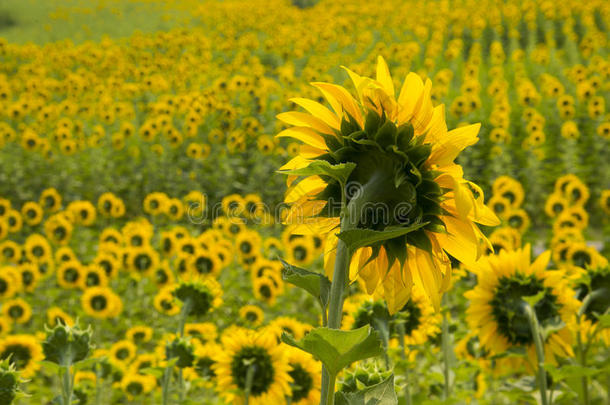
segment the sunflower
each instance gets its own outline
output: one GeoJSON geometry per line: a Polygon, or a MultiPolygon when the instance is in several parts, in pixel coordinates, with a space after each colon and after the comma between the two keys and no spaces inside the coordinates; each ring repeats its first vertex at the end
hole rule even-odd
{"type": "Polygon", "coordinates": [[[144,369],[154,367],[157,365],[158,359],[158,355],[154,353],[143,353],[145,354],[140,354],[135,357],[130,363],[128,368],[128,372],[133,373],[139,374],[144,369]]]}
{"type": "Polygon", "coordinates": [[[278,239],[274,237],[269,237],[264,240],[263,245],[263,251],[265,256],[269,259],[274,259],[282,255],[284,250],[282,242],[278,239]]]}
{"type": "Polygon", "coordinates": [[[31,319],[32,313],[31,306],[24,300],[20,298],[14,298],[3,303],[1,309],[2,315],[10,319],[13,323],[22,324],[27,323],[31,319]]]}
{"type": "Polygon", "coordinates": [[[52,257],[52,249],[47,239],[43,236],[39,234],[33,234],[29,235],[26,239],[24,246],[24,252],[26,256],[30,261],[35,262],[42,260],[46,258],[52,257]]]}
{"type": "Polygon", "coordinates": [[[104,269],[100,266],[93,264],[81,268],[81,273],[79,279],[79,288],[83,290],[93,287],[106,287],[108,284],[108,278],[104,269]]]}
{"type": "Polygon", "coordinates": [[[262,301],[267,303],[269,305],[273,306],[277,297],[278,289],[272,279],[266,276],[256,278],[253,280],[253,290],[255,298],[262,301]]]}
{"type": "Polygon", "coordinates": [[[21,284],[24,291],[29,292],[33,292],[35,289],[41,277],[39,269],[37,265],[33,263],[27,263],[27,262],[19,265],[17,269],[20,274],[21,278],[21,284]]]}
{"type": "Polygon", "coordinates": [[[144,397],[155,388],[157,384],[155,377],[149,375],[145,375],[132,373],[128,373],[121,378],[120,385],[121,388],[126,395],[129,401],[135,401],[144,397]]]}
{"type": "Polygon", "coordinates": [[[8,214],[8,213],[11,209],[12,205],[10,201],[10,200],[3,198],[0,197],[0,218],[5,218],[8,214]]]}
{"type": "Polygon", "coordinates": [[[50,328],[53,328],[59,324],[62,324],[70,327],[74,325],[74,319],[59,307],[51,307],[46,311],[47,319],[47,323],[50,328]]]}
{"type": "Polygon", "coordinates": [[[155,296],[153,302],[155,309],[160,312],[167,315],[171,316],[180,313],[180,307],[177,302],[172,292],[176,287],[172,285],[162,288],[155,296]]]}
{"type": "Polygon", "coordinates": [[[0,337],[6,335],[10,332],[12,328],[12,324],[9,318],[8,318],[4,316],[0,316],[0,337]]]}
{"type": "Polygon", "coordinates": [[[589,341],[598,337],[602,337],[607,345],[610,344],[610,329],[599,329],[599,317],[608,313],[610,306],[610,297],[607,293],[610,289],[610,268],[607,261],[598,265],[589,267],[585,270],[579,269],[575,288],[578,300],[583,301],[589,294],[594,293],[582,315],[577,333],[581,333],[581,337],[583,341],[589,341]],[[595,336],[597,332],[602,332],[597,336],[595,336]]]}
{"type": "Polygon", "coordinates": [[[62,198],[58,191],[54,188],[50,188],[43,190],[40,196],[39,201],[40,206],[47,212],[55,212],[59,210],[61,206],[62,202],[62,198]]]}
{"type": "Polygon", "coordinates": [[[262,243],[262,239],[259,233],[253,230],[246,230],[241,232],[236,236],[235,243],[236,249],[241,259],[246,259],[254,257],[260,255],[260,250],[262,243]]]}
{"type": "Polygon", "coordinates": [[[255,327],[261,325],[264,319],[264,313],[262,309],[258,306],[254,305],[246,305],[241,307],[239,311],[239,315],[242,320],[249,325],[255,327]]]}
{"type": "Polygon", "coordinates": [[[302,323],[296,319],[291,317],[279,317],[269,322],[269,327],[278,329],[279,333],[278,340],[281,336],[281,332],[285,332],[293,336],[295,339],[300,340],[304,336],[305,332],[308,328],[302,323]]]}
{"type": "Polygon", "coordinates": [[[463,179],[461,167],[453,162],[464,148],[477,142],[478,124],[447,131],[443,104],[433,108],[430,97],[431,81],[424,83],[415,72],[408,75],[397,99],[387,65],[382,57],[378,57],[376,81],[348,71],[360,99],[356,100],[343,88],[329,83],[314,83],[328,101],[335,113],[313,100],[298,98],[290,100],[311,113],[290,112],[279,114],[278,118],[292,127],[280,133],[278,137],[290,137],[304,142],[299,155],[283,166],[284,170],[305,168],[313,161],[325,161],[331,164],[354,164],[344,190],[336,180],[324,175],[304,177],[298,182],[294,175],[288,177],[288,190],[284,201],[293,204],[285,222],[298,222],[297,233],[328,234],[325,267],[329,274],[333,267],[337,238],[333,230],[339,227],[340,203],[344,195],[352,216],[357,212],[357,218],[350,218],[349,227],[380,231],[405,227],[404,234],[360,249],[351,257],[357,268],[350,275],[350,280],[358,276],[366,279],[369,294],[382,284],[396,284],[394,289],[385,288],[386,293],[394,294],[389,310],[393,314],[408,301],[411,283],[420,284],[436,309],[440,308],[440,297],[450,284],[451,267],[447,253],[464,263],[474,263],[483,252],[479,240],[487,240],[474,222],[486,225],[498,225],[498,219],[484,204],[482,191],[478,186],[463,179]],[[374,215],[365,208],[370,203],[380,204],[384,209],[374,215]]]}
{"type": "Polygon", "coordinates": [[[22,286],[22,279],[17,268],[12,266],[4,266],[0,268],[0,299],[8,299],[12,297],[21,290],[22,286]]]}
{"type": "Polygon", "coordinates": [[[441,315],[435,312],[427,303],[425,293],[418,288],[414,287],[410,300],[395,314],[392,322],[391,335],[396,336],[400,331],[395,327],[399,322],[403,324],[404,336],[405,344],[411,346],[423,344],[440,333],[441,315]]]}
{"type": "Polygon", "coordinates": [[[208,343],[206,344],[197,346],[194,352],[195,358],[193,366],[194,371],[198,377],[204,380],[203,385],[207,387],[211,387],[211,382],[215,380],[216,375],[213,366],[215,362],[214,358],[216,354],[222,351],[222,347],[215,343],[208,343]]]}
{"type": "Polygon", "coordinates": [[[115,364],[118,368],[126,369],[126,366],[135,358],[137,349],[136,345],[132,341],[128,340],[120,340],[111,346],[108,353],[108,357],[111,363],[115,364]]]}
{"type": "MultiPolygon", "coordinates": [[[[550,252],[543,253],[532,263],[530,259],[530,245],[512,252],[502,251],[497,255],[486,257],[476,264],[467,267],[477,275],[478,284],[464,295],[471,301],[467,313],[467,321],[471,331],[477,331],[481,344],[490,355],[498,355],[514,347],[524,347],[527,351],[526,365],[530,371],[536,367],[529,360],[536,358],[532,333],[522,306],[525,297],[543,294],[541,299],[532,307],[542,328],[558,322],[564,322],[566,326],[550,334],[545,341],[545,357],[550,363],[555,364],[557,356],[564,357],[573,356],[571,345],[571,331],[574,327],[574,315],[579,306],[573,290],[569,288],[567,280],[562,270],[546,270],[550,257],[550,252]]],[[[497,360],[508,363],[504,366],[513,369],[522,365],[523,360],[511,357],[497,360]]]]}
{"type": "Polygon", "coordinates": [[[73,289],[78,288],[81,283],[83,265],[77,261],[68,261],[60,264],[57,270],[57,279],[58,283],[62,288],[69,289],[73,289]]]}
{"type": "Polygon", "coordinates": [[[15,366],[20,373],[21,377],[26,378],[30,378],[34,376],[36,372],[41,366],[39,362],[43,360],[44,356],[42,348],[35,336],[23,334],[21,335],[10,335],[0,340],[0,360],[9,359],[9,362],[15,366]]]}
{"type": "Polygon", "coordinates": [[[7,240],[0,243],[0,257],[3,261],[7,261],[13,263],[17,263],[21,260],[22,254],[22,250],[20,246],[15,242],[11,240],[7,240]]]}
{"type": "Polygon", "coordinates": [[[153,215],[159,215],[165,212],[169,198],[165,193],[158,192],[154,192],[146,196],[143,202],[143,208],[144,212],[153,215]]]}
{"type": "Polygon", "coordinates": [[[184,329],[184,335],[190,337],[195,340],[199,341],[201,344],[205,344],[216,341],[218,335],[218,331],[216,325],[210,322],[205,322],[203,323],[189,323],[185,324],[184,329]]]}
{"type": "Polygon", "coordinates": [[[560,194],[552,193],[547,199],[545,205],[545,212],[549,217],[554,218],[561,214],[562,212],[566,210],[569,205],[569,201],[560,194]]]}
{"type": "Polygon", "coordinates": [[[301,267],[303,267],[311,263],[315,257],[314,255],[315,251],[312,238],[309,237],[305,238],[299,238],[294,240],[288,244],[286,248],[287,254],[287,261],[301,267]]]}
{"type": "Polygon", "coordinates": [[[245,212],[245,200],[241,195],[237,194],[233,194],[224,197],[221,202],[222,207],[225,214],[228,218],[238,217],[243,215],[245,212]]]}
{"type": "Polygon", "coordinates": [[[42,220],[43,216],[43,211],[39,204],[35,202],[30,201],[25,203],[24,204],[21,209],[21,213],[22,217],[26,223],[31,226],[35,226],[39,224],[42,220]]]}
{"type": "Polygon", "coordinates": [[[120,267],[120,262],[112,255],[108,253],[100,252],[93,260],[92,265],[101,268],[104,272],[107,279],[111,279],[115,278],[118,274],[120,267]]]}
{"type": "Polygon", "coordinates": [[[314,405],[320,402],[321,376],[319,363],[315,361],[313,357],[309,354],[289,346],[287,350],[287,360],[290,367],[289,375],[292,379],[291,386],[291,403],[297,405],[314,405]]]}
{"type": "Polygon", "coordinates": [[[140,276],[149,276],[159,265],[159,255],[152,247],[148,245],[136,247],[130,247],[127,251],[126,266],[128,270],[140,276]]]}
{"type": "Polygon", "coordinates": [[[189,281],[183,281],[173,287],[172,294],[185,305],[189,306],[188,307],[184,316],[203,316],[219,307],[222,303],[222,289],[219,283],[214,278],[196,278],[189,281]]]}
{"type": "Polygon", "coordinates": [[[201,248],[196,248],[192,255],[189,256],[187,260],[187,270],[191,275],[198,276],[208,276],[217,277],[220,273],[222,266],[221,260],[218,257],[214,250],[209,250],[201,248]]]}
{"type": "Polygon", "coordinates": [[[67,211],[72,213],[74,217],[75,223],[84,226],[91,226],[95,221],[97,216],[97,212],[95,206],[91,202],[87,201],[75,201],[68,204],[67,211]]]}
{"type": "Polygon", "coordinates": [[[123,235],[117,230],[113,228],[105,228],[100,234],[99,240],[101,244],[112,244],[119,245],[123,243],[123,235]]]}
{"type": "Polygon", "coordinates": [[[67,219],[65,215],[56,214],[46,220],[44,224],[45,233],[48,239],[56,243],[61,245],[65,245],[70,239],[72,235],[73,227],[72,223],[67,219]]]}
{"type": "Polygon", "coordinates": [[[108,217],[114,216],[113,213],[117,210],[116,206],[118,205],[120,200],[112,193],[106,192],[101,195],[98,199],[97,204],[97,209],[103,216],[108,217]]]}
{"type": "Polygon", "coordinates": [[[163,260],[157,268],[153,272],[151,276],[158,288],[161,288],[173,284],[175,280],[174,272],[172,270],[167,260],[163,260]]]}
{"type": "Polygon", "coordinates": [[[182,218],[185,212],[185,208],[181,200],[174,198],[168,200],[165,208],[165,212],[168,217],[172,220],[176,221],[182,218]]]}
{"type": "Polygon", "coordinates": [[[81,297],[81,304],[84,311],[89,315],[95,318],[101,319],[114,318],[118,316],[122,310],[123,305],[119,296],[115,294],[112,290],[106,287],[92,287],[86,289],[81,297]]]}
{"type": "Polygon", "coordinates": [[[529,227],[531,222],[529,216],[525,210],[521,209],[510,209],[504,214],[504,218],[505,218],[508,225],[509,226],[519,231],[520,233],[524,233],[529,227]]]}
{"type": "Polygon", "coordinates": [[[138,325],[132,327],[127,330],[126,334],[126,338],[136,343],[141,343],[150,341],[152,339],[153,331],[151,327],[143,325],[138,325]]]}
{"type": "Polygon", "coordinates": [[[250,366],[254,368],[249,401],[253,405],[262,405],[272,403],[283,403],[285,399],[291,392],[290,383],[292,379],[289,374],[290,367],[285,355],[285,346],[278,345],[274,336],[250,330],[234,328],[224,334],[221,340],[223,350],[214,356],[215,363],[212,368],[216,375],[217,381],[216,389],[226,402],[239,404],[243,404],[243,393],[246,388],[246,377],[250,366]]]}

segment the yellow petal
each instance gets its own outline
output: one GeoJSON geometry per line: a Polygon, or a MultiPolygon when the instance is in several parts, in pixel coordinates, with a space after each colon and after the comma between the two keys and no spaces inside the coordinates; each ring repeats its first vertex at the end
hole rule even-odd
{"type": "Polygon", "coordinates": [[[318,149],[327,150],[327,146],[322,136],[321,136],[313,130],[309,128],[305,127],[292,127],[285,130],[276,135],[278,137],[289,137],[300,141],[306,144],[314,147],[318,149]]]}
{"type": "Polygon", "coordinates": [[[315,117],[320,119],[330,127],[336,129],[340,129],[340,123],[336,115],[327,108],[321,104],[312,100],[304,98],[293,98],[289,100],[298,105],[302,107],[315,117]]]}
{"type": "Polygon", "coordinates": [[[287,124],[299,127],[308,127],[313,129],[321,133],[330,134],[334,133],[332,129],[322,120],[311,115],[303,112],[290,111],[278,114],[277,118],[283,122],[287,123],[287,124]]]}
{"type": "Polygon", "coordinates": [[[352,116],[362,128],[364,125],[364,121],[360,109],[351,94],[344,88],[340,86],[328,83],[317,82],[311,84],[318,88],[319,88],[331,105],[331,106],[337,115],[342,118],[345,112],[352,116]],[[332,103],[330,99],[334,100],[332,103]]]}
{"type": "Polygon", "coordinates": [[[382,56],[378,56],[376,74],[376,79],[383,87],[387,94],[393,98],[395,94],[394,86],[392,80],[387,64],[385,60],[382,56]]]}

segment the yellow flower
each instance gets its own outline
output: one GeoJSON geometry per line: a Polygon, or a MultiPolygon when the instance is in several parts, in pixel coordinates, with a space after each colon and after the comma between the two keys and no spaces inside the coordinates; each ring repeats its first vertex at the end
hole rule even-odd
{"type": "Polygon", "coordinates": [[[252,382],[249,403],[253,405],[282,404],[291,392],[290,383],[292,379],[289,374],[290,366],[285,355],[285,346],[278,344],[274,335],[243,329],[234,328],[225,332],[221,340],[222,351],[218,352],[213,358],[216,363],[212,365],[217,381],[216,389],[227,403],[242,404],[249,364],[256,367],[252,382]]]}
{"type": "Polygon", "coordinates": [[[310,113],[290,112],[279,114],[278,118],[292,127],[280,133],[277,137],[289,137],[303,142],[298,155],[281,168],[285,170],[302,169],[314,161],[324,160],[332,164],[356,164],[346,183],[351,186],[344,189],[338,181],[326,176],[288,177],[288,190],[284,201],[292,205],[285,222],[298,224],[295,233],[327,234],[325,267],[329,276],[333,267],[341,207],[336,205],[345,195],[347,205],[358,215],[350,220],[350,227],[382,231],[388,228],[413,228],[403,235],[356,250],[352,258],[351,280],[359,276],[365,279],[368,293],[372,293],[382,284],[390,312],[395,314],[408,300],[412,283],[421,286],[436,309],[440,308],[440,297],[450,284],[451,265],[447,253],[464,263],[474,263],[484,251],[478,241],[486,239],[475,223],[497,226],[498,218],[483,204],[483,193],[479,187],[463,178],[462,168],[453,162],[464,148],[477,142],[478,124],[461,127],[452,131],[446,129],[444,105],[433,107],[430,97],[431,81],[423,82],[415,72],[408,75],[397,97],[386,62],[379,56],[376,80],[360,76],[346,69],[355,86],[358,99],[354,99],[345,88],[329,83],[314,83],[332,107],[333,111],[313,100],[297,98],[290,100],[310,113]],[[366,215],[365,203],[382,204],[386,212],[382,215],[366,215]]]}
{"type": "Polygon", "coordinates": [[[44,359],[43,351],[39,342],[34,336],[22,334],[20,335],[10,335],[0,340],[0,359],[4,360],[10,358],[10,363],[15,365],[22,378],[30,378],[34,376],[41,366],[39,362],[44,359]]]}
{"type": "Polygon", "coordinates": [[[549,251],[542,254],[532,263],[530,259],[530,245],[523,248],[510,252],[503,250],[494,256],[488,256],[476,264],[467,267],[477,275],[478,284],[464,295],[471,302],[467,311],[467,321],[470,329],[478,334],[480,342],[491,356],[504,353],[512,347],[524,347],[528,355],[524,358],[513,357],[498,359],[504,366],[497,365],[499,369],[504,368],[517,369],[525,364],[530,371],[536,368],[535,362],[529,361],[536,358],[533,338],[522,306],[523,298],[543,293],[542,297],[533,307],[541,327],[562,320],[566,326],[550,334],[544,342],[546,361],[556,365],[556,357],[573,357],[571,332],[574,328],[574,316],[579,306],[573,290],[569,286],[563,270],[546,270],[550,257],[549,251]]]}

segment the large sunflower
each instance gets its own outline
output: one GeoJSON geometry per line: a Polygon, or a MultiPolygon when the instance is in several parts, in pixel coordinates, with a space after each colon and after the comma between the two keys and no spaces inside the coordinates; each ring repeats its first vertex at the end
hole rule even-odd
{"type": "Polygon", "coordinates": [[[254,371],[249,400],[250,405],[280,404],[284,402],[286,396],[290,395],[291,391],[290,384],[292,380],[289,374],[291,368],[285,356],[285,346],[278,345],[274,335],[240,328],[234,328],[224,334],[221,340],[224,349],[215,356],[212,368],[216,375],[217,381],[217,389],[224,398],[226,403],[242,404],[246,385],[246,378],[249,367],[254,367],[254,371]]]}
{"type": "Polygon", "coordinates": [[[369,294],[382,284],[390,312],[395,313],[408,301],[411,284],[419,284],[435,307],[439,309],[441,294],[449,287],[451,270],[448,254],[465,263],[474,263],[484,251],[480,241],[486,239],[475,223],[496,226],[500,221],[484,203],[483,193],[478,186],[464,179],[462,168],[453,162],[462,150],[478,141],[479,124],[464,126],[451,131],[446,129],[444,105],[433,107],[430,95],[431,81],[423,82],[415,72],[408,75],[397,98],[386,62],[379,56],[376,80],[360,76],[346,69],[356,88],[358,99],[354,99],[345,88],[329,83],[313,83],[327,100],[333,111],[311,99],[297,98],[290,100],[310,113],[288,112],[278,115],[278,119],[292,126],[277,137],[290,137],[303,142],[299,154],[281,168],[288,171],[307,167],[314,161],[324,161],[334,165],[355,163],[344,188],[337,180],[325,175],[289,176],[286,202],[292,205],[285,222],[298,224],[294,233],[327,235],[325,266],[329,275],[334,265],[337,229],[340,225],[341,201],[348,207],[350,227],[378,231],[409,227],[411,232],[358,249],[352,257],[351,281],[358,276],[365,279],[369,294]]]}
{"type": "MultiPolygon", "coordinates": [[[[497,256],[489,256],[469,268],[477,275],[478,284],[464,295],[471,301],[467,313],[467,319],[470,329],[477,332],[481,344],[490,355],[501,354],[514,347],[524,347],[528,353],[526,359],[536,359],[533,337],[523,306],[524,298],[542,294],[541,299],[532,307],[542,328],[563,322],[565,326],[547,336],[545,343],[545,357],[549,363],[555,363],[556,356],[564,357],[573,356],[571,332],[575,325],[574,316],[579,306],[574,292],[568,285],[568,280],[563,271],[546,269],[550,259],[550,252],[543,253],[532,263],[530,259],[530,246],[526,244],[524,248],[509,252],[502,250],[497,256]]],[[[522,364],[521,358],[511,357],[499,360],[508,362],[507,367],[512,369],[519,368],[522,364]]],[[[535,369],[534,365],[527,362],[528,368],[535,369]]]]}

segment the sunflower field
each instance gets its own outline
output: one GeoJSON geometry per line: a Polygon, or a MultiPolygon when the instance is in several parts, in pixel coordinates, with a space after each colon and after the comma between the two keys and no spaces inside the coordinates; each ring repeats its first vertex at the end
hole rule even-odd
{"type": "Polygon", "coordinates": [[[610,111],[610,3],[606,1],[496,0],[387,0],[379,3],[350,0],[6,0],[0,3],[0,405],[212,404],[263,405],[610,404],[610,111]]]}

